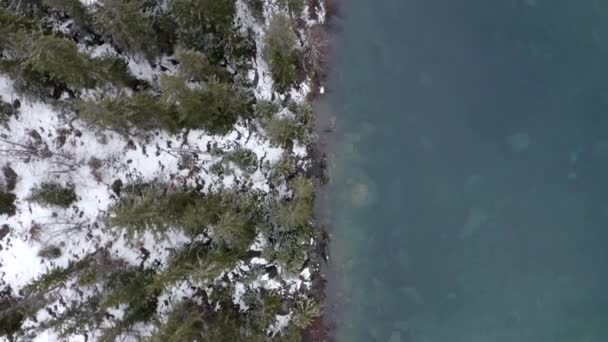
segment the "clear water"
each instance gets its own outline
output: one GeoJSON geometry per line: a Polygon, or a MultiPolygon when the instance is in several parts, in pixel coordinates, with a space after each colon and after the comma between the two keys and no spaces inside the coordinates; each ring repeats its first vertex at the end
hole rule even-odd
{"type": "Polygon", "coordinates": [[[338,304],[337,334],[339,342],[379,341],[450,342],[608,342],[608,2],[594,0],[347,0],[337,22],[339,29],[327,100],[337,121],[331,189],[332,257],[335,270],[330,286],[333,301],[338,304]]]}

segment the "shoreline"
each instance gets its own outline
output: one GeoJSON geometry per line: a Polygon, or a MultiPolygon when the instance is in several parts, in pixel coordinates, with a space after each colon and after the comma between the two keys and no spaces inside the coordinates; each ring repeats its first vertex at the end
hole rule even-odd
{"type": "Polygon", "coordinates": [[[312,287],[311,293],[321,306],[321,314],[313,319],[309,326],[302,330],[302,342],[334,342],[335,338],[333,334],[332,304],[328,302],[328,275],[331,271],[331,265],[329,260],[331,236],[330,201],[330,181],[327,168],[328,158],[332,150],[335,128],[335,118],[328,102],[322,98],[327,94],[320,91],[322,86],[327,91],[327,81],[330,70],[333,42],[336,32],[332,19],[338,15],[340,9],[337,0],[309,0],[310,7],[316,4],[323,3],[326,14],[321,27],[328,40],[328,51],[327,59],[322,63],[320,72],[313,72],[311,79],[311,90],[307,99],[314,112],[316,140],[314,144],[307,146],[308,153],[312,162],[312,166],[309,171],[311,178],[315,180],[314,214],[316,241],[315,251],[310,261],[314,265],[314,270],[311,275],[312,287]]]}

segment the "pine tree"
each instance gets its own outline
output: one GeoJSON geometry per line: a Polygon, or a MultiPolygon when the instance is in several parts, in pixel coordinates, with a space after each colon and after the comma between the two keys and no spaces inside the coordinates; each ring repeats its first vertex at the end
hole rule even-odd
{"type": "Polygon", "coordinates": [[[17,340],[19,332],[23,323],[27,317],[31,315],[39,309],[42,303],[35,298],[31,298],[31,300],[16,297],[11,294],[10,289],[4,290],[0,293],[0,335],[11,341],[17,340]]]}
{"type": "Polygon", "coordinates": [[[216,81],[210,81],[201,88],[192,89],[186,86],[185,81],[179,77],[171,76],[166,76],[161,79],[161,86],[164,93],[163,97],[168,104],[176,107],[179,117],[181,127],[198,129],[202,128],[207,130],[212,134],[226,134],[233,126],[239,117],[249,117],[251,113],[251,104],[252,98],[251,94],[238,87],[229,84],[216,81]]]}
{"type": "Polygon", "coordinates": [[[103,77],[97,71],[89,57],[79,52],[75,43],[66,39],[54,36],[43,36],[39,39],[35,39],[30,43],[31,49],[25,62],[25,66],[33,71],[49,76],[51,80],[61,82],[74,89],[87,88],[93,88],[103,77]]]}
{"type": "Polygon", "coordinates": [[[271,19],[266,35],[266,43],[264,52],[266,60],[269,62],[273,78],[279,91],[285,91],[295,83],[298,71],[301,66],[301,57],[299,52],[296,48],[296,37],[292,27],[290,18],[282,14],[276,14],[271,19]]]}
{"type": "Polygon", "coordinates": [[[286,271],[296,274],[302,266],[307,256],[307,250],[306,246],[312,235],[312,226],[314,187],[311,180],[299,176],[292,180],[290,185],[294,193],[292,199],[283,201],[275,202],[270,213],[270,225],[265,226],[267,233],[275,243],[266,250],[267,255],[271,258],[275,259],[286,267],[286,271]]]}
{"type": "Polygon", "coordinates": [[[84,32],[90,29],[91,24],[91,20],[90,16],[82,2],[79,0],[42,0],[42,2],[45,6],[49,7],[52,11],[61,13],[72,19],[78,31],[84,32]]]}
{"type": "Polygon", "coordinates": [[[178,25],[179,40],[187,46],[192,48],[203,47],[206,39],[205,35],[208,33],[218,35],[222,35],[233,30],[234,17],[236,12],[235,4],[235,0],[172,0],[170,4],[170,10],[178,25]]]}
{"type": "Polygon", "coordinates": [[[43,182],[33,188],[30,195],[29,200],[44,205],[57,206],[65,208],[69,207],[74,202],[79,198],[76,195],[74,186],[70,185],[66,186],[55,182],[43,182]]]}
{"type": "Polygon", "coordinates": [[[187,211],[189,207],[197,205],[197,194],[185,192],[164,193],[159,189],[153,187],[144,191],[143,195],[131,194],[126,194],[110,210],[111,214],[107,220],[109,226],[121,229],[124,228],[130,239],[147,231],[151,232],[158,238],[162,238],[171,230],[181,229],[180,220],[187,211]]]}
{"type": "Polygon", "coordinates": [[[0,190],[0,215],[6,215],[11,216],[15,215],[16,211],[16,207],[14,203],[16,200],[16,195],[12,193],[8,192],[4,192],[0,190]]]}
{"type": "Polygon", "coordinates": [[[253,223],[247,213],[231,211],[226,211],[221,214],[219,221],[213,226],[213,240],[222,247],[233,250],[247,250],[248,246],[252,243],[255,236],[255,228],[253,223]]]}
{"type": "Polygon", "coordinates": [[[300,125],[299,125],[295,119],[287,117],[275,117],[277,116],[264,120],[264,127],[269,138],[275,144],[284,147],[289,147],[297,140],[302,141],[306,130],[300,125]]]}
{"type": "Polygon", "coordinates": [[[165,268],[156,277],[150,287],[154,289],[166,289],[180,281],[187,280],[197,284],[208,285],[226,270],[233,268],[244,251],[236,251],[213,247],[209,243],[201,242],[195,242],[178,250],[169,259],[165,268]]]}
{"type": "Polygon", "coordinates": [[[94,15],[94,19],[96,26],[101,32],[103,36],[114,44],[121,51],[132,55],[140,53],[150,59],[154,58],[157,54],[156,43],[157,38],[153,27],[153,23],[151,19],[143,13],[143,2],[136,0],[101,0],[97,3],[98,7],[94,15]]]}
{"type": "Polygon", "coordinates": [[[168,316],[166,322],[158,322],[156,330],[149,340],[151,342],[182,341],[202,341],[201,337],[204,327],[204,319],[199,307],[193,300],[186,300],[185,301],[175,304],[168,316]]]}
{"type": "Polygon", "coordinates": [[[279,2],[280,6],[284,8],[285,10],[289,12],[290,16],[295,16],[293,17],[298,18],[301,16],[304,9],[304,0],[279,0],[279,2]]]}
{"type": "Polygon", "coordinates": [[[244,148],[238,148],[229,152],[225,155],[224,160],[232,162],[245,172],[253,172],[257,169],[257,165],[258,161],[257,156],[254,152],[248,149],[244,148]]]}
{"type": "Polygon", "coordinates": [[[106,96],[99,101],[91,99],[77,101],[76,109],[79,116],[84,120],[95,124],[105,128],[113,129],[126,135],[131,134],[134,129],[144,130],[159,129],[157,128],[165,129],[171,132],[175,132],[179,126],[177,115],[173,107],[162,102],[160,98],[147,91],[140,91],[129,97],[123,93],[115,97],[106,96]]]}
{"type": "Polygon", "coordinates": [[[211,64],[206,55],[199,51],[178,47],[175,52],[176,59],[179,61],[179,65],[178,74],[182,79],[196,82],[207,81],[214,79],[226,82],[230,82],[230,76],[224,68],[211,64]]]}

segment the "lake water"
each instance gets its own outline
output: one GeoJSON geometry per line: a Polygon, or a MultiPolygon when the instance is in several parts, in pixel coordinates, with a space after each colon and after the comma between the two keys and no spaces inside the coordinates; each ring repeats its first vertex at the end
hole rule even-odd
{"type": "Polygon", "coordinates": [[[341,16],[336,19],[338,30],[327,101],[337,119],[331,167],[332,277],[328,287],[335,314],[337,342],[403,341],[424,342],[608,342],[608,1],[592,0],[345,0],[341,16]]]}

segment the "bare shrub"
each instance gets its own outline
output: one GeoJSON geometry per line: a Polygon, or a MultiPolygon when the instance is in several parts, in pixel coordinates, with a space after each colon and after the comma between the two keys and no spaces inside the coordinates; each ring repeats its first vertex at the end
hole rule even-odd
{"type": "Polygon", "coordinates": [[[326,70],[326,66],[329,58],[330,47],[329,42],[330,42],[329,35],[325,27],[320,24],[318,24],[311,27],[309,31],[309,40],[305,52],[305,61],[307,68],[318,76],[323,76],[326,70]]]}
{"type": "Polygon", "coordinates": [[[40,241],[42,231],[42,227],[39,223],[33,222],[29,230],[30,238],[31,239],[38,242],[40,241]]]}

